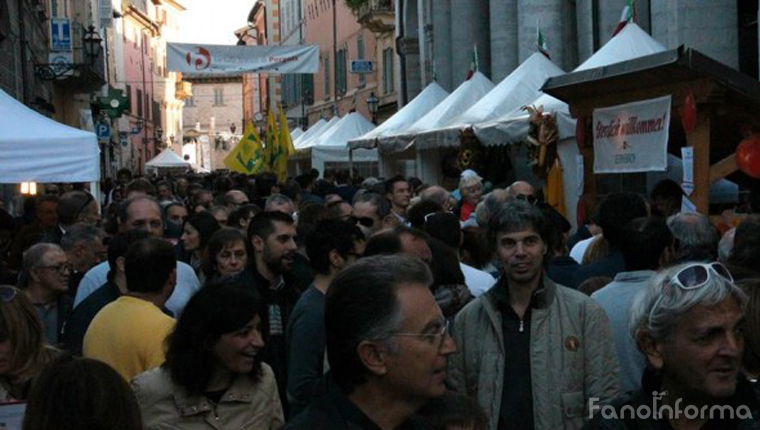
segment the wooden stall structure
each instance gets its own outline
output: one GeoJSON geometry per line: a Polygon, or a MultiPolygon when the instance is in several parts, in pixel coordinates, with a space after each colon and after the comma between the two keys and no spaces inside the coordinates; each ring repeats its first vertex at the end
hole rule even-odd
{"type": "Polygon", "coordinates": [[[594,159],[592,120],[595,109],[672,95],[670,131],[668,138],[668,152],[680,156],[680,147],[688,146],[694,147],[694,191],[689,197],[700,213],[709,214],[709,185],[727,177],[740,185],[749,186],[756,181],[738,170],[735,151],[744,130],[757,129],[760,124],[760,84],[757,80],[706,56],[693,49],[683,47],[603,67],[566,74],[548,79],[541,90],[568,103],[572,114],[577,120],[576,138],[584,161],[584,197],[590,206],[595,206],[597,191],[596,180],[593,169],[594,159]]]}

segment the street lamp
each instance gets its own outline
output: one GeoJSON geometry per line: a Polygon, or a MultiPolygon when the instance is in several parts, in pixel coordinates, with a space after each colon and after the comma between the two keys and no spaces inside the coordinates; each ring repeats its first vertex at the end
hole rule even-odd
{"type": "Polygon", "coordinates": [[[92,67],[100,54],[102,39],[99,35],[94,26],[90,25],[83,36],[82,40],[83,58],[84,62],[75,64],[66,62],[43,64],[35,64],[35,74],[39,79],[44,80],[52,81],[68,75],[75,70],[82,69],[87,66],[92,67]]]}
{"type": "Polygon", "coordinates": [[[371,92],[369,97],[366,100],[369,111],[372,117],[372,123],[377,125],[377,114],[379,101],[374,92],[371,92]]]}
{"type": "Polygon", "coordinates": [[[93,25],[90,25],[87,30],[83,37],[83,46],[85,57],[89,60],[89,64],[92,65],[100,54],[102,38],[98,34],[93,25]]]}

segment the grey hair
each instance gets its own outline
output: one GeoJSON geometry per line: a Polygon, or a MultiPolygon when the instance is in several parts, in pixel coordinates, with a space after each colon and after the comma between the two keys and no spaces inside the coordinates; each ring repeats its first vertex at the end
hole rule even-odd
{"type": "Polygon", "coordinates": [[[292,199],[287,196],[283,194],[273,194],[266,199],[264,212],[270,211],[272,205],[278,205],[289,204],[294,207],[292,199]]]}
{"type": "Polygon", "coordinates": [[[391,204],[387,197],[375,192],[366,192],[361,194],[357,194],[354,198],[353,204],[361,202],[368,202],[377,208],[376,213],[379,219],[383,220],[383,218],[391,213],[391,204]]]}
{"type": "Polygon", "coordinates": [[[46,264],[46,257],[49,252],[57,250],[63,253],[63,250],[58,244],[44,242],[42,243],[38,243],[33,245],[23,253],[22,267],[21,282],[22,286],[27,286],[30,279],[30,271],[35,268],[46,264]]]}
{"type": "Polygon", "coordinates": [[[732,282],[712,272],[706,285],[693,289],[683,289],[674,282],[675,276],[683,269],[698,263],[688,262],[664,270],[651,278],[646,287],[635,297],[629,312],[629,331],[634,340],[643,332],[647,332],[655,341],[662,341],[670,335],[673,328],[688,311],[697,305],[714,306],[729,298],[734,298],[743,309],[747,302],[747,295],[732,282]]]}
{"type": "Polygon", "coordinates": [[[721,262],[727,262],[730,256],[734,244],[734,240],[736,229],[735,227],[726,232],[720,240],[718,247],[718,257],[721,262]]]}
{"type": "Polygon", "coordinates": [[[503,189],[496,189],[486,195],[482,201],[476,206],[475,214],[478,225],[482,227],[488,226],[491,216],[499,211],[502,205],[505,203],[509,196],[508,190],[503,189]]]}
{"type": "Polygon", "coordinates": [[[77,244],[83,242],[90,243],[96,240],[101,240],[103,237],[103,230],[91,224],[83,223],[77,223],[67,229],[65,234],[62,236],[60,246],[65,251],[69,251],[77,244]]]}
{"type": "Polygon", "coordinates": [[[438,204],[443,207],[447,204],[450,196],[449,192],[443,187],[434,185],[427,188],[423,190],[420,194],[420,201],[431,201],[438,204]]]}
{"type": "Polygon", "coordinates": [[[676,240],[680,242],[679,252],[686,250],[705,250],[715,255],[718,242],[718,237],[714,228],[707,217],[701,214],[695,213],[679,213],[671,216],[667,219],[667,225],[676,240]]]}

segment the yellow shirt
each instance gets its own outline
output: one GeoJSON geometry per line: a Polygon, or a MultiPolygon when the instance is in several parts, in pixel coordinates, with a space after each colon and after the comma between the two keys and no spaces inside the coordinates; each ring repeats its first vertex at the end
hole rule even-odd
{"type": "Polygon", "coordinates": [[[88,358],[96,359],[107,363],[128,381],[138,374],[161,365],[165,360],[164,344],[166,337],[174,328],[175,320],[165,314],[151,302],[128,296],[122,296],[102,309],[95,317],[86,332],[83,343],[83,355],[88,358]]]}

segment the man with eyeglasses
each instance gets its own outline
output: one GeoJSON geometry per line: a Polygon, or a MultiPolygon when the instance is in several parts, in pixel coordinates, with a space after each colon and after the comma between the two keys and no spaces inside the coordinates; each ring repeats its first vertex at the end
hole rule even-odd
{"type": "MultiPolygon", "coordinates": [[[[164,223],[159,203],[151,196],[139,196],[122,202],[118,216],[119,231],[140,230],[146,231],[154,237],[163,238],[164,232],[164,223]]],[[[176,261],[177,277],[176,286],[165,307],[175,315],[179,315],[190,297],[201,287],[194,270],[187,263],[176,261]]],[[[80,283],[74,302],[75,307],[88,296],[107,282],[107,276],[109,269],[108,262],[104,261],[88,271],[80,283]]]]}
{"type": "Polygon", "coordinates": [[[307,405],[312,396],[314,389],[327,367],[324,358],[325,353],[324,328],[324,300],[330,284],[340,272],[354,263],[363,252],[365,243],[363,235],[357,226],[341,220],[327,219],[319,222],[316,227],[306,238],[306,252],[315,274],[314,281],[298,300],[289,318],[286,337],[288,348],[288,368],[287,393],[290,409],[290,416],[295,416],[307,405]]]}
{"type": "Polygon", "coordinates": [[[641,389],[616,400],[610,405],[590,404],[591,412],[596,411],[596,419],[587,427],[591,429],[649,429],[664,428],[741,429],[758,428],[760,413],[757,396],[751,384],[740,372],[744,345],[744,323],[743,310],[748,298],[733,282],[728,270],[720,263],[707,264],[690,262],[666,269],[659,273],[635,299],[630,315],[629,333],[636,340],[639,350],[646,356],[647,366],[643,374],[641,389]],[[632,413],[643,410],[645,404],[652,413],[632,413]]]}
{"type": "Polygon", "coordinates": [[[525,181],[516,181],[508,187],[506,190],[509,196],[510,197],[515,199],[524,200],[531,204],[535,204],[537,200],[535,193],[534,187],[529,183],[525,181]]]}
{"type": "Polygon", "coordinates": [[[492,429],[537,429],[580,428],[586,420],[585,407],[588,398],[594,397],[603,402],[613,400],[618,394],[617,361],[609,321],[603,309],[590,298],[578,292],[553,283],[545,274],[544,260],[548,250],[550,227],[539,208],[523,200],[509,200],[491,219],[487,236],[502,264],[502,275],[491,289],[467,305],[456,317],[453,330],[454,340],[463,353],[452,356],[450,382],[453,389],[476,399],[489,417],[492,429]]]}
{"type": "Polygon", "coordinates": [[[443,396],[446,391],[445,381],[449,356],[456,352],[456,346],[447,332],[447,324],[429,289],[432,282],[432,276],[428,267],[418,259],[395,255],[363,258],[338,274],[328,290],[325,305],[325,330],[328,359],[331,369],[307,408],[286,425],[285,429],[413,429],[424,428],[410,419],[416,411],[431,399],[443,396]]]}
{"type": "Polygon", "coordinates": [[[68,289],[69,277],[72,272],[72,267],[63,249],[58,245],[50,243],[39,243],[29,248],[23,255],[22,287],[32,302],[42,323],[47,342],[52,345],[60,345],[60,334],[65,320],[72,306],[72,298],[65,293],[68,289]]]}

